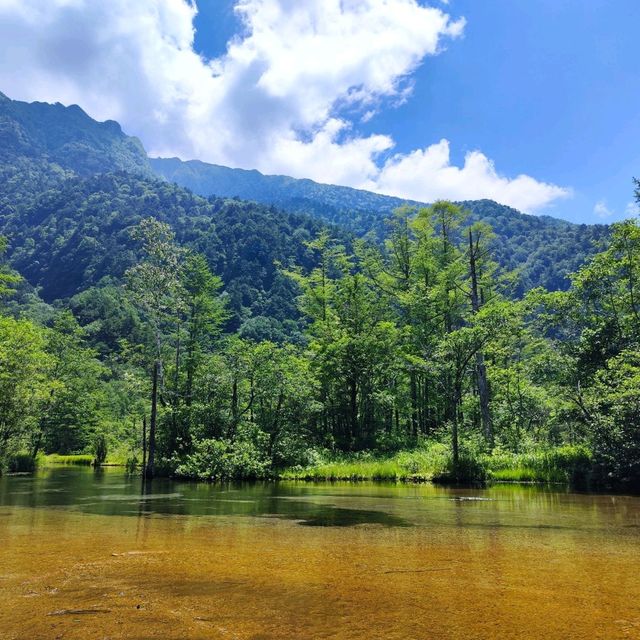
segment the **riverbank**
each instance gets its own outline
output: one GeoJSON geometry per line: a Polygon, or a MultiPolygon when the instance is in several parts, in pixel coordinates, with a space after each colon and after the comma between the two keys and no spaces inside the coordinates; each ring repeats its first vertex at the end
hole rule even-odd
{"type": "Polygon", "coordinates": [[[386,455],[367,452],[341,456],[306,467],[293,467],[282,472],[279,477],[286,479],[317,481],[322,480],[381,480],[407,482],[423,482],[427,481],[439,483],[501,481],[579,484],[588,482],[592,469],[592,460],[589,451],[582,447],[567,446],[524,453],[498,452],[491,454],[464,454],[456,465],[452,460],[447,448],[442,445],[434,445],[430,447],[386,455]]]}
{"type": "MultiPolygon", "coordinates": [[[[91,466],[95,464],[95,455],[91,454],[63,454],[53,453],[49,454],[39,453],[35,459],[28,453],[21,453],[14,456],[10,459],[6,470],[10,473],[29,473],[34,471],[38,468],[43,468],[55,466],[91,466]]],[[[98,466],[117,466],[126,467],[128,461],[127,454],[118,451],[114,451],[98,466]]]]}
{"type": "MultiPolygon", "coordinates": [[[[591,454],[586,448],[568,446],[517,453],[496,451],[491,454],[464,452],[455,465],[445,444],[434,443],[417,448],[392,453],[368,452],[319,456],[318,461],[311,465],[290,467],[282,470],[266,469],[260,474],[254,473],[255,467],[249,466],[245,468],[233,467],[233,475],[212,474],[211,464],[204,465],[202,469],[191,467],[186,474],[184,465],[173,472],[168,468],[158,474],[186,480],[213,481],[275,479],[309,481],[385,481],[411,483],[433,482],[442,484],[500,482],[558,483],[576,486],[588,486],[593,476],[593,464],[591,454]]],[[[41,468],[63,465],[90,466],[95,463],[93,454],[64,455],[56,454],[40,454],[34,464],[25,456],[12,471],[29,472],[41,468]]],[[[130,466],[124,457],[114,452],[99,466],[130,466]]]]}

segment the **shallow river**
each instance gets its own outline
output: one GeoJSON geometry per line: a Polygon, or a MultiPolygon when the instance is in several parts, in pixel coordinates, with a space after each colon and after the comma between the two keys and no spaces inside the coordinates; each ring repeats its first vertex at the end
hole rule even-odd
{"type": "Polygon", "coordinates": [[[0,638],[255,639],[287,638],[410,639],[546,639],[640,638],[640,497],[585,495],[533,487],[497,486],[484,490],[374,484],[327,484],[282,483],[224,486],[155,481],[143,488],[139,479],[128,479],[121,471],[69,467],[45,470],[34,476],[0,477],[0,638]]]}

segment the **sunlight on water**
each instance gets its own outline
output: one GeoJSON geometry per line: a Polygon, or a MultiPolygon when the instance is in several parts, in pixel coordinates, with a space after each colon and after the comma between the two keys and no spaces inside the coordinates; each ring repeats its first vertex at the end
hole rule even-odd
{"type": "Polygon", "coordinates": [[[468,638],[640,638],[640,499],[626,496],[583,495],[532,487],[500,486],[487,489],[447,489],[428,486],[269,483],[237,486],[215,486],[159,480],[143,488],[138,479],[127,479],[120,471],[66,468],[0,479],[0,638],[397,638],[468,638]]]}

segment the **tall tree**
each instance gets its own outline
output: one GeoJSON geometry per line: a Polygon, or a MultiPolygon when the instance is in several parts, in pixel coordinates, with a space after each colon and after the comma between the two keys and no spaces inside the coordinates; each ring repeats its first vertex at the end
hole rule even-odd
{"type": "Polygon", "coordinates": [[[126,271],[127,288],[134,303],[138,306],[148,325],[152,336],[151,355],[151,405],[149,431],[149,448],[145,476],[150,478],[154,475],[158,410],[158,393],[163,381],[164,349],[166,336],[174,331],[177,319],[184,308],[184,293],[182,281],[183,263],[183,251],[175,244],[174,235],[169,226],[153,218],[145,218],[131,232],[132,237],[141,243],[143,256],[140,262],[126,271]]]}
{"type": "MultiPolygon", "coordinates": [[[[490,254],[489,243],[493,236],[492,232],[489,226],[483,223],[477,223],[468,228],[468,250],[470,285],[470,297],[472,313],[478,314],[486,299],[488,293],[486,284],[489,274],[488,259],[490,254]]],[[[485,361],[485,355],[482,350],[478,350],[475,357],[476,361],[476,379],[483,431],[488,445],[492,449],[494,441],[492,419],[490,409],[490,394],[485,361]]]]}

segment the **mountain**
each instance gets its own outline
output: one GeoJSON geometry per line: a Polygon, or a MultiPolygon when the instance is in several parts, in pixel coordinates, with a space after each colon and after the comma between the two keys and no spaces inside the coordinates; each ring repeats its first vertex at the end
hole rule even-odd
{"type": "Polygon", "coordinates": [[[121,172],[67,179],[58,189],[48,191],[37,198],[34,204],[6,221],[1,232],[10,238],[12,265],[35,287],[46,301],[69,298],[109,276],[119,278],[136,260],[137,247],[128,231],[145,217],[151,215],[171,225],[179,243],[204,254],[213,270],[222,277],[236,328],[251,318],[262,316],[284,321],[297,317],[294,284],[280,274],[276,263],[314,266],[314,258],[304,243],[317,235],[323,227],[321,222],[305,216],[281,213],[256,203],[217,198],[204,199],[176,185],[121,172]]]}
{"type": "Polygon", "coordinates": [[[309,179],[297,179],[287,176],[265,175],[255,170],[234,169],[195,160],[183,162],[177,158],[150,158],[151,167],[159,176],[188,188],[201,195],[217,195],[252,200],[276,206],[285,210],[306,213],[344,226],[358,233],[364,233],[381,226],[382,220],[403,204],[419,205],[421,203],[342,186],[321,184],[309,179]]]}
{"type": "MultiPolygon", "coordinates": [[[[386,226],[384,221],[404,200],[359,190],[291,178],[174,159],[149,159],[139,141],[126,135],[115,121],[96,122],[79,107],[14,101],[0,93],[0,233],[9,236],[11,261],[47,301],[71,297],[111,276],[118,278],[135,258],[134,248],[128,240],[128,229],[143,217],[153,215],[170,223],[182,242],[206,254],[214,270],[222,276],[233,313],[232,324],[237,327],[257,322],[261,329],[279,332],[289,320],[297,319],[292,285],[281,278],[273,263],[300,262],[308,266],[313,262],[304,243],[328,225],[341,242],[349,244],[350,233],[382,239],[386,226]],[[228,200],[236,195],[251,202],[228,200]]],[[[472,217],[490,222],[496,234],[495,256],[504,269],[520,271],[518,294],[539,284],[549,289],[561,289],[567,286],[566,275],[579,267],[593,251],[593,244],[609,234],[606,226],[575,225],[555,218],[529,216],[488,200],[464,202],[472,217]]]]}
{"type": "Polygon", "coordinates": [[[66,107],[60,104],[30,103],[12,100],[0,92],[0,220],[14,213],[22,205],[27,205],[40,193],[55,188],[68,178],[79,175],[86,176],[109,171],[121,170],[149,177],[153,176],[145,151],[140,141],[124,134],[118,123],[111,121],[100,123],[92,119],[77,105],[66,107]]]}
{"type": "Polygon", "coordinates": [[[119,124],[114,121],[97,122],[91,118],[77,105],[66,107],[60,104],[32,103],[11,100],[0,92],[0,161],[4,165],[24,158],[84,176],[115,170],[121,170],[150,177],[152,173],[146,152],[138,139],[124,134],[119,124]]]}
{"type": "MultiPolygon", "coordinates": [[[[127,268],[136,261],[138,249],[128,231],[143,218],[151,215],[171,225],[179,242],[205,255],[214,271],[221,276],[231,316],[227,328],[260,339],[296,339],[300,328],[294,283],[280,274],[278,264],[299,264],[312,268],[315,258],[305,244],[327,226],[322,221],[303,215],[286,213],[258,203],[219,198],[202,198],[183,188],[160,179],[152,172],[144,149],[137,139],[126,136],[116,122],[97,123],[78,107],[12,101],[0,93],[0,234],[8,236],[10,261],[46,303],[71,299],[74,313],[92,326],[101,321],[100,315],[115,313],[102,305],[105,300],[117,300],[116,293],[100,294],[99,289],[117,284],[127,268]]],[[[348,245],[348,233],[332,228],[332,234],[348,245]]]]}
{"type": "MultiPolygon", "coordinates": [[[[286,211],[306,214],[345,228],[360,236],[372,233],[379,239],[383,238],[386,230],[385,221],[397,207],[404,205],[423,207],[428,204],[341,186],[321,184],[308,179],[295,179],[290,177],[264,175],[259,172],[225,167],[197,161],[182,161],[176,158],[150,158],[151,167],[162,178],[185,187],[198,194],[237,197],[276,206],[286,211]]],[[[528,215],[490,200],[476,200],[458,203],[471,212],[470,221],[482,220],[491,224],[496,235],[494,249],[498,262],[506,269],[519,271],[519,293],[536,286],[542,286],[551,290],[565,289],[569,283],[567,275],[575,271],[594,253],[595,245],[605,239],[609,232],[607,225],[579,225],[548,216],[528,215]]]]}

